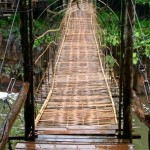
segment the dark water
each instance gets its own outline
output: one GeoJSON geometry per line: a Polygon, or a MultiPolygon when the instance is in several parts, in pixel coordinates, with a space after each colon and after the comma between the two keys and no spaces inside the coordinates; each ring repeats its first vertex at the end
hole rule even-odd
{"type": "MultiPolygon", "coordinates": [[[[140,122],[138,118],[136,116],[134,112],[133,115],[133,125],[134,123],[137,128],[134,129],[135,133],[139,134],[141,135],[141,139],[139,139],[133,140],[134,148],[134,150],[149,150],[148,147],[148,129],[146,125],[140,122]]],[[[142,103],[143,109],[145,113],[150,113],[150,104],[148,104],[148,102],[145,96],[139,96],[139,98],[142,103]]]]}
{"type": "Polygon", "coordinates": [[[144,124],[139,121],[139,120],[135,115],[134,113],[133,115],[133,119],[136,121],[134,121],[137,127],[138,128],[134,129],[135,133],[139,134],[140,136],[141,134],[141,139],[139,139],[133,140],[134,148],[134,150],[149,150],[148,147],[148,129],[144,124]]]}

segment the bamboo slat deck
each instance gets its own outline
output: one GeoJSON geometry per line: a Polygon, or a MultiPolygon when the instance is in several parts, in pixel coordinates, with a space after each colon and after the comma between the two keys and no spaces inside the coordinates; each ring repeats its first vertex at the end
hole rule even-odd
{"type": "Polygon", "coordinates": [[[108,91],[106,76],[104,75],[103,70],[99,56],[99,50],[96,43],[94,27],[93,22],[94,22],[93,15],[93,9],[91,9],[90,5],[85,4],[80,6],[81,10],[74,7],[70,12],[65,34],[61,49],[60,50],[60,56],[56,64],[53,91],[48,103],[46,103],[46,107],[37,123],[37,128],[43,127],[47,128],[52,127],[84,126],[105,125],[116,125],[115,111],[111,100],[111,96],[108,91]]]}
{"type": "Polygon", "coordinates": [[[128,141],[122,140],[118,140],[116,137],[117,122],[114,105],[112,99],[109,87],[107,81],[107,77],[104,73],[101,60],[102,55],[98,47],[96,36],[96,32],[94,24],[95,20],[95,14],[91,3],[80,3],[80,10],[75,4],[68,10],[68,19],[63,40],[59,52],[58,59],[56,63],[54,76],[52,89],[49,94],[41,111],[36,120],[36,128],[38,137],[34,143],[18,143],[15,150],[22,149],[89,149],[91,150],[96,149],[127,150],[132,149],[132,145],[128,144],[128,141]]]}

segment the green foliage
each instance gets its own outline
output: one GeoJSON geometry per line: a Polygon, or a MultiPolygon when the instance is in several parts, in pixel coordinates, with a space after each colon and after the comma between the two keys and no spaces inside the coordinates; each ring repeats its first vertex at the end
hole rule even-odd
{"type": "Polygon", "coordinates": [[[115,63],[115,59],[110,55],[107,55],[105,59],[106,59],[106,65],[111,69],[113,69],[115,63]]]}
{"type": "Polygon", "coordinates": [[[107,45],[114,46],[120,45],[119,44],[119,39],[118,34],[114,33],[115,34],[111,34],[107,36],[106,41],[107,45]]]}
{"type": "Polygon", "coordinates": [[[138,60],[137,52],[136,54],[134,51],[133,56],[133,63],[134,65],[137,64],[138,60]]]}
{"type": "Polygon", "coordinates": [[[4,68],[4,71],[6,74],[13,75],[17,77],[19,77],[23,78],[23,67],[19,64],[16,64],[14,65],[5,66],[4,68]]]}
{"type": "Polygon", "coordinates": [[[115,46],[115,47],[119,45],[120,43],[120,39],[118,29],[118,25],[117,20],[115,23],[114,21],[111,25],[110,23],[109,26],[107,28],[107,34],[108,32],[106,39],[107,46],[108,45],[115,46]]]}
{"type": "Polygon", "coordinates": [[[0,27],[3,28],[8,24],[6,20],[0,19],[0,27]]]}
{"type": "Polygon", "coordinates": [[[150,1],[148,0],[135,0],[136,3],[145,4],[147,3],[150,4],[150,1]]]}
{"type": "MultiPolygon", "coordinates": [[[[138,23],[136,20],[135,27],[135,35],[134,46],[133,63],[136,64],[137,64],[138,60],[137,52],[137,48],[141,55],[142,58],[142,56],[150,58],[150,31],[149,33],[150,28],[150,24],[148,19],[141,19],[140,22],[140,28],[138,23]],[[142,28],[142,32],[141,30],[142,28]]],[[[104,34],[105,32],[104,37],[105,41],[104,42],[104,46],[105,44],[109,47],[116,47],[120,45],[120,38],[119,33],[118,22],[112,14],[112,16],[107,12],[105,12],[98,15],[98,20],[99,24],[102,24],[103,22],[104,34]],[[110,16],[112,17],[109,17],[110,16]]],[[[99,32],[100,36],[102,32],[99,32]]],[[[147,1],[142,1],[143,3],[147,1]]]]}
{"type": "Polygon", "coordinates": [[[52,36],[46,35],[48,36],[45,36],[39,39],[34,41],[34,43],[33,48],[34,48],[40,45],[46,45],[50,43],[52,41],[54,41],[54,37],[52,36]]]}
{"type": "Polygon", "coordinates": [[[44,38],[40,38],[40,39],[34,41],[33,49],[34,48],[38,46],[39,46],[39,45],[44,43],[44,38]]]}
{"type": "MultiPolygon", "coordinates": [[[[22,129],[24,124],[24,123],[23,119],[24,121],[23,111],[22,111],[17,118],[11,130],[11,131],[10,135],[14,137],[17,136],[24,136],[24,130],[22,129]]],[[[11,141],[12,150],[13,148],[14,150],[17,143],[18,142],[20,141],[15,140],[13,141],[11,141]]]]}
{"type": "MultiPolygon", "coordinates": [[[[47,30],[55,29],[59,29],[60,27],[61,22],[64,15],[64,13],[61,13],[57,15],[52,14],[52,16],[49,20],[47,17],[40,19],[39,20],[34,22],[34,33],[36,33],[38,38],[39,34],[40,35],[44,34],[47,30]]],[[[53,41],[55,41],[55,39],[59,37],[60,33],[60,31],[52,31],[54,32],[50,32],[45,35],[41,38],[37,40],[34,41],[34,43],[33,48],[34,48],[41,45],[46,45],[53,41]]]]}
{"type": "Polygon", "coordinates": [[[144,20],[140,20],[140,24],[142,29],[142,32],[140,29],[138,24],[136,24],[135,31],[135,38],[136,36],[135,40],[134,49],[138,49],[139,50],[141,55],[148,57],[150,57],[150,31],[149,33],[150,27],[149,20],[143,19],[144,20]]]}
{"type": "MultiPolygon", "coordinates": [[[[1,18],[0,21],[0,32],[3,34],[4,38],[8,38],[10,30],[10,27],[13,21],[14,16],[12,14],[12,16],[4,18],[1,18]]],[[[19,16],[19,14],[17,14],[15,20],[14,25],[12,29],[12,32],[15,32],[19,34],[18,30],[19,28],[20,21],[19,16]]]]}
{"type": "Polygon", "coordinates": [[[103,44],[106,44],[108,46],[113,46],[115,47],[119,45],[120,41],[119,38],[120,40],[118,29],[118,21],[116,17],[116,15],[115,17],[112,13],[105,11],[105,12],[98,14],[98,19],[97,19],[99,24],[102,24],[103,23],[105,34],[104,37],[105,35],[105,41],[104,39],[105,43],[103,44]]]}
{"type": "Polygon", "coordinates": [[[8,22],[6,20],[2,19],[0,19],[0,32],[4,34],[3,35],[4,37],[8,37],[8,30],[6,30],[6,27],[8,27],[8,22]]]}

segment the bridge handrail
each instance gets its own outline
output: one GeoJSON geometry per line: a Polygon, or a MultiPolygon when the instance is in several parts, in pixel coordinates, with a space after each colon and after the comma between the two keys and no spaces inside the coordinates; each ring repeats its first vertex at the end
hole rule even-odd
{"type": "Polygon", "coordinates": [[[66,21],[64,26],[67,27],[63,29],[62,32],[63,35],[61,43],[59,49],[58,47],[58,51],[57,58],[55,58],[56,60],[54,68],[54,70],[51,85],[52,83],[51,88],[50,92],[49,92],[47,97],[38,114],[36,117],[35,122],[35,126],[36,126],[44,110],[44,109],[46,106],[52,94],[53,89],[54,85],[54,82],[55,72],[58,62],[61,52],[65,37],[66,29],[68,26],[68,21],[70,17],[70,15],[69,11],[65,13],[67,14],[65,15],[63,20],[67,20],[66,21]]]}
{"type": "Polygon", "coordinates": [[[109,84],[108,83],[104,70],[102,61],[101,56],[100,56],[102,52],[99,47],[99,45],[97,35],[95,31],[97,26],[96,25],[96,21],[94,17],[94,19],[92,18],[94,20],[90,20],[92,21],[92,25],[94,37],[95,38],[96,46],[98,50],[98,55],[100,63],[104,77],[108,91],[113,107],[113,110],[115,115],[115,119],[116,123],[118,122],[117,119],[117,115],[115,109],[115,105],[113,100],[112,95],[109,84]]]}
{"type": "MultiPolygon", "coordinates": [[[[40,79],[38,80],[38,84],[39,85],[35,86],[35,95],[38,95],[38,91],[40,91],[40,89],[42,86],[45,79],[46,75],[48,75],[48,83],[51,76],[51,78],[52,78],[54,70],[54,65],[55,61],[56,53],[57,52],[59,48],[59,44],[57,43],[61,43],[61,37],[59,36],[57,37],[55,37],[55,39],[53,41],[49,42],[47,46],[36,56],[34,61],[34,65],[38,67],[43,68],[42,73],[40,76],[40,79]],[[50,68],[51,67],[52,72],[49,72],[50,68]],[[44,69],[43,67],[44,65],[44,69]]],[[[64,28],[63,24],[65,23],[63,18],[60,24],[59,29],[54,29],[46,31],[42,36],[46,36],[46,34],[50,33],[52,31],[56,32],[56,34],[59,34],[59,32],[64,32],[65,29],[64,28]]],[[[49,88],[51,88],[50,86],[52,85],[50,85],[49,88]]],[[[41,37],[40,35],[39,39],[41,37]]],[[[41,95],[42,97],[42,92],[41,95]]]]}

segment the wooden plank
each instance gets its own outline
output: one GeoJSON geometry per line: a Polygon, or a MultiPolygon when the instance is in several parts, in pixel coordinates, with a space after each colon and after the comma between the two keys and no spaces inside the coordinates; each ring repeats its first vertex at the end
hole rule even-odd
{"type": "MultiPolygon", "coordinates": [[[[112,139],[113,143],[115,141],[119,143],[119,142],[122,143],[128,143],[129,141],[130,140],[122,139],[117,139],[117,136],[106,136],[92,135],[38,135],[38,139],[37,137],[36,142],[42,138],[45,139],[43,138],[50,139],[106,139],[107,141],[107,139],[111,141],[112,139]]],[[[42,141],[39,142],[42,143],[42,141]]],[[[44,141],[43,142],[44,144],[44,141]]]]}
{"type": "MultiPolygon", "coordinates": [[[[70,145],[64,145],[60,144],[62,145],[57,144],[59,145],[55,144],[51,145],[52,144],[35,144],[29,143],[31,144],[26,143],[28,144],[24,143],[18,143],[16,147],[16,150],[19,149],[30,149],[34,150],[37,149],[35,150],[41,149],[39,150],[44,149],[48,149],[46,150],[51,149],[55,150],[54,149],[56,150],[59,149],[63,150],[61,149],[78,149],[84,146],[80,145],[82,146],[78,145],[72,145],[74,144],[70,145]]],[[[93,145],[86,145],[83,147],[88,148],[92,148],[92,149],[96,147],[93,145]]]]}
{"type": "Polygon", "coordinates": [[[116,125],[101,125],[89,126],[85,126],[79,125],[81,126],[77,126],[73,125],[75,126],[60,127],[54,127],[46,128],[48,127],[44,128],[46,127],[41,128],[41,127],[36,128],[36,130],[40,131],[55,130],[53,131],[58,130],[64,131],[73,130],[117,130],[118,128],[118,126],[116,125]]]}
{"type": "Polygon", "coordinates": [[[48,131],[44,130],[42,131],[38,131],[38,134],[41,134],[50,135],[48,134],[53,135],[85,135],[89,134],[100,135],[115,135],[116,133],[116,131],[114,130],[66,130],[68,131],[64,130],[65,131],[59,130],[46,130],[48,131]]]}
{"type": "Polygon", "coordinates": [[[100,138],[49,138],[49,134],[47,137],[43,137],[44,136],[40,135],[41,137],[40,137],[35,141],[38,142],[43,143],[48,142],[50,144],[71,144],[69,143],[78,144],[93,144],[97,145],[101,143],[104,144],[112,143],[114,144],[118,144],[129,143],[128,139],[125,143],[125,139],[124,141],[122,140],[114,139],[110,138],[112,139],[100,138]]]}
{"type": "Polygon", "coordinates": [[[101,145],[93,145],[85,144],[81,145],[77,144],[79,145],[71,144],[66,145],[64,144],[54,144],[42,143],[44,144],[35,143],[29,142],[31,143],[18,143],[16,147],[16,150],[19,149],[30,149],[34,150],[37,149],[35,150],[44,149],[54,149],[52,150],[56,149],[54,150],[60,149],[58,150],[62,149],[60,150],[65,149],[73,149],[78,150],[76,149],[81,150],[79,149],[84,150],[82,149],[86,150],[84,149],[89,150],[96,150],[94,149],[101,150],[103,149],[106,150],[104,149],[108,150],[106,149],[113,150],[133,150],[133,145],[129,144],[116,144],[118,145],[113,144],[101,145]]]}
{"type": "Polygon", "coordinates": [[[90,129],[101,130],[110,130],[115,129],[113,130],[118,129],[118,126],[116,125],[100,125],[102,126],[98,125],[96,126],[71,126],[65,127],[69,130],[74,130],[72,129],[76,130],[81,129],[79,130],[83,129],[82,130],[86,129],[90,129]]]}
{"type": "Polygon", "coordinates": [[[113,150],[133,150],[133,145],[129,144],[120,144],[112,145],[114,144],[110,145],[100,145],[96,146],[96,149],[99,150],[103,150],[101,149],[108,150],[106,149],[113,150]]]}

